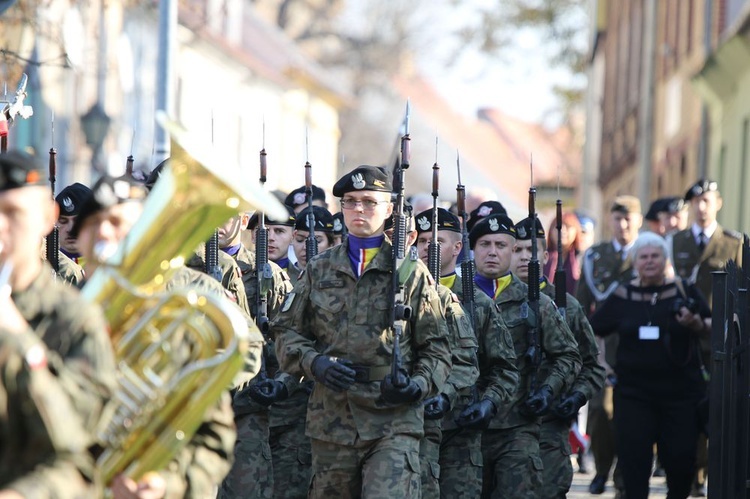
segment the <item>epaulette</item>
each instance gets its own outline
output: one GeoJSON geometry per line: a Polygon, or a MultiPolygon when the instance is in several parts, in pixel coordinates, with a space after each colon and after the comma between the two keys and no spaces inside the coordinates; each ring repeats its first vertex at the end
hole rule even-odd
{"type": "Polygon", "coordinates": [[[724,235],[735,239],[741,240],[743,239],[743,235],[741,232],[729,229],[724,228],[723,231],[724,235]]]}

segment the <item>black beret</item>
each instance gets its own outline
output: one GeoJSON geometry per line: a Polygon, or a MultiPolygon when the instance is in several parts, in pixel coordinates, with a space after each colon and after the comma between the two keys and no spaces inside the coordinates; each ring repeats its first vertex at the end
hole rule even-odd
{"type": "Polygon", "coordinates": [[[66,187],[56,196],[55,200],[60,208],[60,215],[67,216],[77,216],[81,210],[82,204],[91,194],[91,189],[80,183],[75,183],[66,187]]]}
{"type": "MultiPolygon", "coordinates": [[[[315,231],[319,231],[329,233],[333,233],[334,229],[334,221],[333,216],[327,209],[317,206],[313,206],[313,213],[315,221],[314,227],[315,231]]],[[[296,216],[294,228],[297,230],[309,231],[308,219],[308,215],[310,211],[309,206],[300,211],[296,216]]]]}
{"type": "MultiPolygon", "coordinates": [[[[287,218],[283,220],[274,220],[270,218],[266,215],[265,220],[265,225],[276,225],[294,227],[295,225],[295,218],[296,216],[293,209],[291,207],[284,205],[284,206],[287,211],[287,218]]],[[[259,212],[255,212],[250,219],[247,228],[251,230],[255,229],[259,222],[259,212]]]]}
{"type": "Polygon", "coordinates": [[[685,202],[682,198],[678,197],[669,197],[664,199],[664,205],[662,211],[669,213],[677,213],[681,211],[686,206],[685,202]]]}
{"type": "Polygon", "coordinates": [[[470,212],[468,221],[467,222],[467,230],[471,231],[474,225],[481,219],[492,214],[498,214],[507,215],[507,211],[501,203],[497,201],[486,201],[481,203],[478,207],[470,212]]]}
{"type": "Polygon", "coordinates": [[[81,208],[71,230],[71,236],[76,237],[87,218],[100,211],[119,204],[132,201],[144,201],[148,192],[144,185],[127,175],[116,177],[106,175],[102,177],[93,185],[89,194],[82,202],[81,208]]]}
{"type": "Polygon", "coordinates": [[[648,211],[644,217],[647,220],[654,221],[658,221],[658,214],[662,212],[673,213],[677,213],[685,207],[685,202],[682,198],[676,197],[667,197],[663,198],[659,198],[652,203],[648,211]]]}
{"type": "MultiPolygon", "coordinates": [[[[437,230],[446,230],[461,233],[461,229],[460,222],[457,216],[443,208],[438,208],[437,213],[438,217],[437,230]]],[[[415,217],[416,223],[416,228],[418,233],[428,232],[432,230],[433,211],[429,209],[422,212],[415,217]]]]}
{"type": "MultiPolygon", "coordinates": [[[[301,205],[307,205],[308,202],[305,185],[290,192],[286,197],[282,203],[295,208],[301,205]]],[[[325,191],[322,188],[312,185],[312,199],[321,201],[325,203],[326,199],[325,191]]]]}
{"type": "Polygon", "coordinates": [[[536,217],[534,217],[535,223],[534,225],[531,218],[528,217],[518,222],[515,226],[516,232],[516,238],[520,240],[530,240],[532,236],[532,231],[535,224],[536,227],[536,237],[540,239],[545,239],[545,232],[540,220],[536,217]]]}
{"type": "Polygon", "coordinates": [[[338,235],[342,235],[346,233],[346,228],[344,224],[343,212],[339,212],[333,215],[333,234],[338,235]]]}
{"type": "Polygon", "coordinates": [[[391,179],[385,168],[365,165],[361,165],[339,179],[335,184],[333,188],[333,195],[340,198],[346,193],[354,191],[367,191],[392,192],[393,188],[391,179]]]}
{"type": "Polygon", "coordinates": [[[470,245],[470,249],[473,249],[478,239],[482,236],[489,234],[507,234],[517,238],[517,233],[513,221],[507,215],[499,214],[493,214],[479,220],[472,229],[469,235],[470,245]]]}
{"type": "Polygon", "coordinates": [[[43,167],[34,156],[18,150],[12,150],[5,153],[0,154],[0,192],[20,187],[45,185],[47,181],[43,167]]]}
{"type": "Polygon", "coordinates": [[[701,179],[691,186],[685,195],[684,200],[689,201],[695,197],[703,195],[704,193],[718,191],[718,182],[706,179],[701,179]]]}

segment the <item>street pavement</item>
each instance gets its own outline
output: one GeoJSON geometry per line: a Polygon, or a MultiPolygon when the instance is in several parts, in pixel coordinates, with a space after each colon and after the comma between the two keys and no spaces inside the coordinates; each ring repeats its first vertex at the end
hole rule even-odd
{"type": "MultiPolygon", "coordinates": [[[[589,485],[594,478],[593,459],[590,454],[587,457],[587,469],[588,473],[584,474],[577,472],[574,473],[573,482],[571,489],[567,496],[568,499],[590,499],[594,498],[607,499],[615,499],[615,489],[611,478],[608,482],[604,493],[600,495],[593,495],[589,493],[589,485]]],[[[652,477],[650,483],[650,490],[649,499],[665,499],[667,489],[664,477],[652,477]]],[[[573,459],[573,469],[578,470],[577,464],[575,459],[573,459]]]]}

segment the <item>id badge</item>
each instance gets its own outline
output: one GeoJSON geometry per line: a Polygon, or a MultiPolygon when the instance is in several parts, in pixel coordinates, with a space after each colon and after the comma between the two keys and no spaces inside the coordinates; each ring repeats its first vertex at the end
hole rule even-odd
{"type": "Polygon", "coordinates": [[[659,326],[640,326],[639,331],[639,340],[659,340],[659,326]]]}

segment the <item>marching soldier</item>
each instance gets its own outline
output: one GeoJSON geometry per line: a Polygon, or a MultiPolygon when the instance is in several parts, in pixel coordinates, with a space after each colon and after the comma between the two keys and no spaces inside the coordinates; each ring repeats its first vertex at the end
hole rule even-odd
{"type": "MultiPolygon", "coordinates": [[[[569,385],[567,390],[553,408],[551,414],[544,416],[542,420],[540,443],[540,452],[544,468],[540,498],[565,498],[573,480],[573,471],[570,459],[571,450],[568,437],[571,422],[575,420],[578,410],[596,393],[603,387],[605,375],[604,367],[598,363],[598,350],[593,331],[580,304],[571,294],[566,295],[565,321],[576,339],[582,364],[579,374],[569,385]]],[[[536,238],[540,265],[544,266],[548,257],[545,234],[543,227],[537,218],[533,224],[529,217],[516,224],[516,244],[513,254],[512,270],[515,275],[524,282],[528,284],[528,266],[531,259],[532,231],[536,229],[536,238]]],[[[541,291],[551,299],[555,300],[555,286],[542,276],[541,291]]]]}
{"type": "MultiPolygon", "coordinates": [[[[711,307],[713,291],[711,273],[715,271],[724,270],[726,263],[731,259],[742,267],[742,234],[722,227],[716,219],[723,203],[716,181],[700,179],[687,192],[684,199],[689,205],[693,220],[692,226],[673,234],[671,252],[675,274],[689,283],[696,285],[711,307]]],[[[699,438],[697,462],[698,473],[691,494],[698,496],[705,495],[705,476],[707,469],[707,444],[703,433],[699,438]]],[[[710,373],[711,362],[709,361],[711,353],[710,338],[702,336],[700,343],[702,369],[710,373]]]]}
{"type": "MultiPolygon", "coordinates": [[[[306,191],[306,186],[303,185],[289,193],[284,200],[284,204],[292,208],[295,214],[300,214],[298,213],[309,206],[306,191]]],[[[327,210],[328,206],[326,202],[326,195],[324,190],[316,185],[312,185],[312,202],[313,206],[317,206],[327,210]]]]}
{"type": "MultiPolygon", "coordinates": [[[[276,264],[283,270],[287,271],[293,281],[299,272],[291,264],[288,256],[291,243],[296,216],[291,207],[287,207],[288,211],[288,217],[283,220],[273,220],[266,217],[265,222],[268,232],[268,259],[276,264]]],[[[259,217],[257,213],[249,220],[248,228],[255,234],[255,230],[259,222],[259,217]]],[[[253,242],[255,242],[255,236],[253,236],[253,242]]]]}
{"type": "MultiPolygon", "coordinates": [[[[17,454],[13,454],[14,442],[3,440],[3,461],[2,472],[8,470],[11,475],[34,462],[41,462],[55,455],[48,452],[57,441],[61,444],[60,451],[74,451],[69,445],[88,445],[93,438],[89,431],[99,423],[104,405],[111,395],[116,383],[114,357],[101,310],[80,298],[77,290],[55,280],[38,255],[41,239],[52,230],[56,213],[45,179],[45,172],[33,156],[17,151],[10,151],[0,156],[0,266],[7,279],[0,297],[0,321],[5,331],[19,335],[16,339],[25,341],[25,357],[29,369],[41,368],[43,362],[55,373],[62,395],[58,406],[53,395],[48,394],[52,407],[41,407],[45,393],[37,393],[36,407],[21,407],[20,399],[7,404],[7,411],[19,411],[8,415],[8,424],[18,424],[14,417],[25,411],[31,417],[40,411],[54,411],[56,417],[68,412],[64,398],[70,401],[84,433],[79,434],[76,418],[72,416],[69,435],[60,435],[58,422],[46,421],[46,431],[55,433],[48,438],[39,432],[39,447],[30,446],[17,454]],[[43,341],[44,348],[37,348],[40,344],[30,342],[35,339],[43,341]],[[30,461],[21,461],[24,454],[30,461]]],[[[55,484],[36,479],[16,488],[20,492],[28,492],[29,497],[45,497],[45,488],[55,484]]],[[[38,388],[37,379],[46,375],[41,372],[23,372],[24,366],[6,364],[10,370],[2,373],[11,376],[14,369],[29,382],[28,388],[38,388]]],[[[73,473],[70,477],[70,493],[80,485],[81,477],[73,473]]],[[[4,475],[3,487],[20,477],[4,475]]],[[[28,419],[25,424],[34,425],[33,430],[41,429],[37,422],[28,419]]],[[[14,433],[12,438],[23,438],[24,434],[14,433]]],[[[21,393],[27,400],[31,393],[21,393]]],[[[65,495],[66,488],[56,492],[65,495]]],[[[3,424],[4,432],[11,428],[3,424]]]]}
{"type": "MultiPolygon", "coordinates": [[[[112,491],[115,497],[157,497],[161,494],[167,497],[206,497],[215,494],[215,488],[229,470],[235,435],[232,410],[227,392],[214,408],[208,411],[202,424],[187,446],[178,453],[167,467],[155,473],[148,473],[138,484],[126,477],[116,477],[112,485],[112,491]]],[[[146,190],[143,185],[126,176],[115,178],[104,176],[93,185],[91,195],[85,202],[72,230],[77,237],[82,254],[87,258],[87,265],[92,271],[116,250],[143,212],[146,190]]],[[[260,365],[259,355],[262,339],[256,329],[250,329],[256,333],[251,339],[248,362],[253,363],[256,373],[260,365]]],[[[208,276],[199,273],[200,278],[212,283],[199,286],[200,292],[212,292],[219,296],[227,297],[223,289],[208,276]]],[[[178,274],[177,279],[184,283],[183,277],[178,274]]],[[[196,274],[188,269],[187,274],[196,274]]]]}
{"type": "MultiPolygon", "coordinates": [[[[429,421],[438,421],[440,432],[437,466],[440,497],[474,499],[481,495],[482,485],[481,428],[464,428],[457,425],[456,418],[474,400],[476,390],[481,390],[486,400],[496,409],[503,409],[508,406],[517,387],[518,379],[516,356],[511,337],[492,301],[482,293],[475,293],[475,314],[476,326],[473,331],[468,316],[451,312],[451,307],[446,307],[446,318],[452,333],[453,368],[443,391],[425,404],[425,431],[427,440],[429,421]],[[474,362],[478,362],[479,372],[476,389],[472,383],[474,362]],[[457,356],[463,349],[472,354],[467,361],[457,356]],[[478,343],[478,353],[473,352],[475,339],[478,343]]],[[[441,252],[441,289],[448,289],[453,293],[446,296],[462,299],[463,291],[462,284],[455,271],[458,256],[462,249],[461,227],[457,216],[444,209],[438,208],[438,236],[441,252]]],[[[416,215],[417,247],[421,260],[427,265],[429,244],[432,240],[432,211],[428,210],[416,215]]],[[[425,465],[423,461],[423,497],[431,497],[425,494],[425,465]]],[[[465,314],[472,314],[474,310],[466,310],[465,314]]],[[[427,465],[427,472],[433,471],[427,465]]]]}
{"type": "MultiPolygon", "coordinates": [[[[494,301],[512,335],[520,376],[518,389],[508,411],[492,418],[482,438],[482,449],[484,460],[483,497],[540,498],[542,474],[542,463],[539,452],[540,417],[546,414],[566,388],[566,381],[577,375],[581,362],[574,337],[549,298],[542,294],[539,300],[540,317],[536,318],[535,334],[531,328],[527,286],[510,272],[516,235],[516,229],[511,219],[501,214],[492,214],[478,221],[469,233],[477,268],[476,285],[494,301]],[[530,347],[540,348],[546,369],[544,373],[537,373],[537,367],[527,356],[530,347]]],[[[481,410],[481,402],[468,407],[461,416],[481,410]]]]}
{"type": "Polygon", "coordinates": [[[91,190],[86,186],[80,183],[75,183],[66,187],[56,196],[55,200],[59,209],[59,214],[57,222],[57,226],[59,230],[60,252],[83,268],[84,263],[79,252],[76,238],[71,236],[71,230],[75,220],[80,211],[82,203],[90,194],[91,190]]]}
{"type": "Polygon", "coordinates": [[[390,176],[382,167],[360,166],[337,181],[332,193],[340,199],[349,236],[345,243],[322,253],[310,261],[272,326],[276,339],[276,349],[283,371],[316,379],[308,407],[306,434],[312,439],[313,475],[308,498],[363,497],[419,498],[420,494],[419,441],[424,431],[422,401],[437,394],[446,380],[450,365],[449,343],[440,304],[428,271],[421,262],[408,259],[402,270],[404,302],[413,310],[399,339],[392,332],[392,245],[383,233],[385,221],[392,213],[390,176]],[[403,363],[393,365],[392,352],[394,340],[399,342],[403,363]],[[393,368],[400,372],[397,380],[391,375],[393,368]]]}
{"type": "MultiPolygon", "coordinates": [[[[627,253],[637,237],[642,221],[640,201],[636,197],[624,195],[616,197],[611,206],[609,220],[614,239],[591,246],[583,256],[582,273],[576,296],[588,317],[592,315],[597,306],[605,300],[620,283],[627,282],[634,278],[632,264],[627,257],[627,253]]],[[[604,492],[611,468],[616,455],[613,419],[612,392],[616,379],[614,373],[617,344],[616,335],[612,335],[598,344],[600,352],[599,360],[604,366],[607,377],[604,388],[589,401],[588,432],[591,438],[591,449],[594,456],[596,474],[590,485],[589,490],[592,494],[600,494],[604,492]]],[[[622,490],[624,486],[621,482],[619,471],[615,470],[614,477],[616,489],[622,490]]]]}

